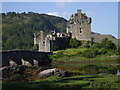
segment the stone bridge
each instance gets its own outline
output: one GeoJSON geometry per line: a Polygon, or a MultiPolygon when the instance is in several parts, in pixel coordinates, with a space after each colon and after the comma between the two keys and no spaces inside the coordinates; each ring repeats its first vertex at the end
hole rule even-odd
{"type": "Polygon", "coordinates": [[[46,63],[50,63],[50,61],[48,57],[49,54],[51,54],[51,52],[41,52],[29,50],[13,50],[11,51],[4,51],[0,52],[0,56],[2,53],[2,67],[5,66],[11,66],[22,65],[30,67],[31,66],[40,66],[46,63]]]}

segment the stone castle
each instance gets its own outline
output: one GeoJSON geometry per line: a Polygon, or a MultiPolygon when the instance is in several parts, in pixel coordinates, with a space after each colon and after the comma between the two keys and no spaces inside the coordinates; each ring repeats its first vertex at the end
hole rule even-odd
{"type": "Polygon", "coordinates": [[[87,17],[85,13],[82,14],[81,10],[77,10],[77,13],[73,15],[72,14],[68,22],[67,23],[66,33],[70,33],[71,34],[71,38],[76,38],[78,40],[87,40],[91,41],[91,18],[87,17]]]}
{"type": "Polygon", "coordinates": [[[76,12],[73,16],[72,14],[69,20],[68,20],[66,29],[66,33],[61,33],[55,32],[55,29],[52,33],[51,31],[51,34],[45,35],[46,34],[42,31],[38,32],[40,33],[35,33],[34,36],[34,45],[37,44],[39,45],[39,51],[46,52],[52,52],[53,50],[53,48],[55,45],[60,47],[62,48],[68,45],[70,38],[76,38],[78,40],[90,41],[93,40],[95,42],[99,42],[103,40],[104,38],[108,38],[108,39],[113,41],[113,43],[118,44],[118,40],[114,37],[111,35],[102,35],[98,33],[91,32],[91,26],[92,20],[89,16],[88,18],[84,12],[83,14],[81,10],[77,10],[77,14],[76,12]]]}

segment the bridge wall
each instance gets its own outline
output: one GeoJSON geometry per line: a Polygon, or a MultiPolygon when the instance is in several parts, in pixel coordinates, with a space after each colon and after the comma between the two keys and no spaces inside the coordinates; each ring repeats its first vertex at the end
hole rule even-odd
{"type": "Polygon", "coordinates": [[[46,57],[50,54],[52,53],[48,52],[41,52],[29,50],[15,50],[13,51],[4,51],[0,52],[1,55],[2,53],[2,67],[5,66],[11,66],[22,65],[30,67],[31,66],[41,66],[43,64],[48,62],[49,60],[49,58],[47,62],[46,60],[45,62],[44,57],[46,57]]]}

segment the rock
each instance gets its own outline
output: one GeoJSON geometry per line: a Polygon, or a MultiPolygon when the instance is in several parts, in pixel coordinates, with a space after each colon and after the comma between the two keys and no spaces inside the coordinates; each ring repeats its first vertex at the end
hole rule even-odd
{"type": "Polygon", "coordinates": [[[33,65],[28,61],[26,61],[22,59],[22,65],[24,66],[31,67],[33,65]]]}
{"type": "Polygon", "coordinates": [[[116,75],[120,76],[120,74],[119,70],[118,70],[116,75]]]}
{"type": "Polygon", "coordinates": [[[16,66],[17,66],[17,63],[14,61],[10,60],[10,65],[11,67],[16,66]]]}
{"type": "Polygon", "coordinates": [[[38,74],[38,77],[43,78],[49,77],[50,76],[55,74],[53,73],[57,70],[55,68],[53,69],[48,69],[43,71],[38,74]]]}
{"type": "Polygon", "coordinates": [[[0,72],[3,71],[1,72],[6,71],[7,71],[11,70],[9,66],[5,66],[0,68],[0,72]]]}
{"type": "Polygon", "coordinates": [[[101,73],[98,75],[107,75],[109,73],[101,73]]]}
{"type": "Polygon", "coordinates": [[[59,70],[60,76],[60,77],[64,77],[68,75],[68,72],[61,70],[59,70]]]}
{"type": "Polygon", "coordinates": [[[25,66],[17,66],[12,68],[14,72],[15,73],[20,73],[24,71],[24,69],[25,71],[27,67],[25,66]]]}
{"type": "Polygon", "coordinates": [[[52,68],[51,67],[43,66],[42,67],[38,67],[37,70],[38,71],[42,71],[48,69],[52,68]]]}
{"type": "Polygon", "coordinates": [[[67,76],[67,72],[65,71],[54,68],[52,69],[48,69],[43,71],[38,74],[38,77],[43,78],[50,77],[48,76],[56,75],[60,77],[64,77],[67,76]]]}

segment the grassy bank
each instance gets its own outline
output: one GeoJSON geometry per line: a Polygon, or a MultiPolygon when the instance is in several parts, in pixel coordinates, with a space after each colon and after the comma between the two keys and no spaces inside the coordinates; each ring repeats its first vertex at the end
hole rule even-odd
{"type": "Polygon", "coordinates": [[[108,53],[103,54],[100,52],[103,52],[102,49],[98,49],[97,52],[98,53],[94,58],[90,58],[84,57],[85,56],[81,54],[92,49],[87,48],[69,48],[71,49],[61,50],[55,51],[54,50],[53,55],[50,56],[50,57],[52,61],[52,66],[58,68],[69,71],[70,72],[76,73],[74,72],[76,72],[80,74],[93,74],[106,73],[115,74],[119,68],[118,69],[119,65],[119,57],[115,56],[115,57],[113,55],[117,54],[113,52],[115,52],[116,51],[112,51],[106,50],[108,51],[104,50],[108,53]],[[114,57],[110,57],[112,56],[113,56],[114,57]],[[110,54],[111,52],[112,54],[110,54]]]}
{"type": "Polygon", "coordinates": [[[51,89],[49,90],[53,89],[58,90],[67,88],[67,89],[71,90],[81,88],[81,89],[86,88],[107,88],[107,90],[110,89],[108,90],[113,90],[110,88],[116,88],[115,90],[119,89],[118,88],[119,82],[120,82],[117,76],[115,75],[105,75],[101,76],[89,75],[81,75],[79,76],[68,77],[62,78],[56,76],[52,76],[45,79],[39,80],[33,82],[25,83],[3,83],[3,90],[13,89],[15,90],[15,89],[19,90],[23,89],[22,90],[27,88],[28,89],[44,90],[51,89]]]}

